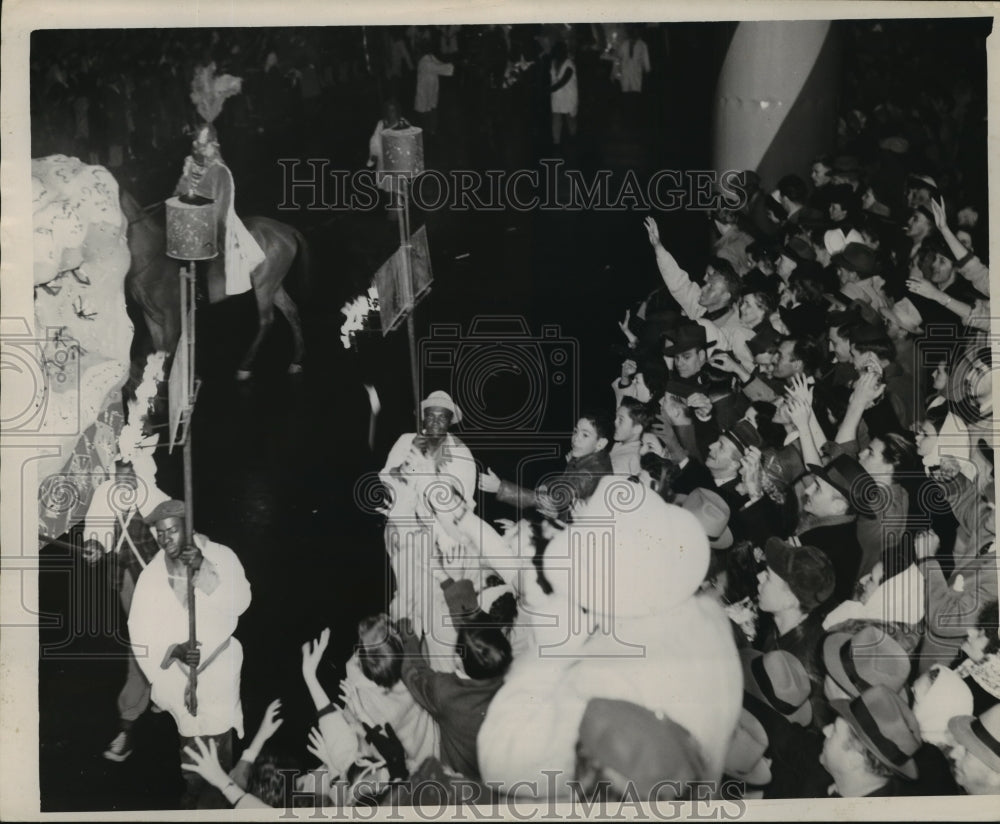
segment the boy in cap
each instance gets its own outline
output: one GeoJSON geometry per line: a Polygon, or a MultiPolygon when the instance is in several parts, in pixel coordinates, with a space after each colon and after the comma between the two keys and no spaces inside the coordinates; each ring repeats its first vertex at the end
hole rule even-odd
{"type": "Polygon", "coordinates": [[[832,706],[838,717],[824,728],[826,738],[819,762],[834,779],[828,793],[834,797],[867,797],[908,795],[913,793],[908,783],[918,780],[918,772],[912,757],[920,747],[919,728],[916,720],[904,701],[887,687],[879,685],[871,687],[851,701],[835,700],[832,706]]]}
{"type": "Polygon", "coordinates": [[[801,542],[818,548],[828,556],[835,571],[835,585],[832,594],[831,607],[852,597],[860,577],[863,552],[857,537],[858,504],[864,501],[863,490],[871,488],[874,482],[857,460],[848,455],[839,455],[826,466],[808,465],[810,474],[805,479],[803,510],[796,533],[801,542]]]}
{"type": "Polygon", "coordinates": [[[760,651],[784,650],[795,656],[805,669],[811,683],[810,699],[813,715],[817,715],[822,703],[823,668],[819,649],[825,633],[822,624],[823,612],[821,608],[829,600],[835,585],[834,569],[826,554],[811,546],[794,546],[777,538],[771,538],[765,545],[766,568],[758,575],[758,601],[760,612],[769,616],[769,620],[762,623],[756,646],[760,651]]]}
{"type": "MultiPolygon", "coordinates": [[[[223,769],[232,767],[233,730],[243,738],[243,715],[240,697],[240,673],[243,657],[241,644],[233,635],[240,615],[248,608],[251,598],[250,585],[238,558],[232,550],[195,533],[192,545],[184,542],[185,503],[170,499],[158,505],[146,520],[155,529],[159,550],[140,575],[136,585],[128,625],[133,652],[151,686],[151,700],[171,714],[178,726],[182,764],[187,758],[184,753],[195,737],[215,740],[223,769]],[[188,571],[194,578],[196,647],[189,642],[188,571]],[[196,695],[189,695],[188,672],[193,667],[198,670],[196,695]],[[192,713],[192,697],[197,699],[197,714],[192,713]]],[[[226,808],[225,799],[195,772],[184,771],[185,791],[181,802],[183,808],[226,808]]]]}

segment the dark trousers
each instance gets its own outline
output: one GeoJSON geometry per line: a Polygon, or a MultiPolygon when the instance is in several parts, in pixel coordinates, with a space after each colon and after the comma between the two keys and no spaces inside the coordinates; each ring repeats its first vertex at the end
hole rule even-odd
{"type": "MultiPolygon", "coordinates": [[[[181,769],[185,785],[180,805],[181,809],[228,809],[229,805],[221,791],[209,784],[197,773],[181,769]]],[[[211,739],[216,742],[218,757],[221,766],[227,773],[233,768],[233,748],[234,730],[231,729],[225,733],[212,736],[201,736],[205,746],[211,739]]],[[[184,748],[189,747],[198,753],[198,747],[194,738],[181,736],[180,741],[181,764],[193,762],[184,754],[184,748]]]]}

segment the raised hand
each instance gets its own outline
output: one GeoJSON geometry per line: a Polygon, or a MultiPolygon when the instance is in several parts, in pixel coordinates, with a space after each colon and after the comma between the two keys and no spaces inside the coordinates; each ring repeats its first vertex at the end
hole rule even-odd
{"type": "Polygon", "coordinates": [[[217,746],[214,738],[209,739],[207,746],[201,737],[197,737],[193,740],[197,748],[189,746],[184,748],[184,753],[193,763],[182,763],[180,767],[184,770],[197,773],[209,783],[218,788],[224,787],[230,780],[228,775],[222,767],[218,758],[217,746]]]}
{"type": "Polygon", "coordinates": [[[800,374],[792,376],[788,382],[786,389],[786,393],[791,397],[807,403],[811,408],[813,400],[813,388],[809,385],[805,376],[800,374]]]}
{"type": "Polygon", "coordinates": [[[713,353],[709,360],[710,365],[722,371],[733,373],[739,367],[739,363],[730,352],[721,351],[713,353]]]}
{"type": "Polygon", "coordinates": [[[661,410],[669,423],[675,426],[683,426],[691,423],[690,415],[686,406],[674,397],[668,394],[664,396],[661,402],[661,410]]]}
{"type": "Polygon", "coordinates": [[[931,300],[938,300],[944,296],[944,293],[928,280],[915,278],[909,278],[906,282],[907,289],[913,293],[931,300]]]}
{"type": "Polygon", "coordinates": [[[851,401],[862,405],[866,408],[877,400],[883,393],[885,388],[879,376],[873,372],[862,372],[855,382],[851,397],[851,401]]]}
{"type": "Polygon", "coordinates": [[[265,711],[258,733],[258,737],[265,741],[272,737],[277,730],[282,726],[283,720],[279,715],[281,708],[281,699],[275,699],[270,703],[265,711]]]}
{"type": "Polygon", "coordinates": [[[813,413],[812,406],[800,398],[789,395],[787,403],[788,412],[792,422],[800,432],[808,430],[809,421],[813,413]]]}
{"type": "Polygon", "coordinates": [[[930,208],[933,215],[935,226],[942,232],[948,228],[944,198],[942,197],[939,201],[932,198],[930,200],[930,208]]]}
{"type": "Polygon", "coordinates": [[[495,493],[500,489],[501,483],[499,477],[495,474],[491,468],[487,468],[486,473],[480,473],[478,480],[478,486],[480,490],[490,493],[495,493]]]}
{"type": "Polygon", "coordinates": [[[328,645],[330,636],[330,628],[325,628],[317,639],[309,641],[302,645],[302,669],[303,675],[306,679],[315,678],[316,672],[320,661],[328,645]]]}
{"type": "Polygon", "coordinates": [[[631,330],[629,326],[631,315],[631,310],[626,310],[625,316],[623,321],[619,322],[619,327],[624,335],[629,340],[630,344],[634,344],[637,340],[636,335],[631,330]]]}
{"type": "Polygon", "coordinates": [[[644,225],[647,231],[650,244],[654,247],[661,245],[659,230],[655,220],[651,217],[644,218],[644,225]]]}

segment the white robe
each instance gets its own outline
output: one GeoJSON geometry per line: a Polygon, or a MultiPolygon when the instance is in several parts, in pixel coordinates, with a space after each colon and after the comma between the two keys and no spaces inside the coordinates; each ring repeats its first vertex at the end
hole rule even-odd
{"type": "Polygon", "coordinates": [[[143,571],[136,585],[128,623],[132,647],[136,660],[151,685],[153,702],[173,715],[181,737],[220,735],[234,727],[243,738],[243,715],[240,697],[240,674],[243,658],[242,645],[232,636],[240,616],[249,605],[251,598],[250,586],[238,557],[228,547],[194,536],[205,558],[199,574],[207,582],[213,570],[219,581],[208,595],[195,580],[196,636],[201,652],[197,689],[198,708],[196,717],[189,713],[183,700],[188,680],[187,665],[173,658],[165,669],[161,665],[170,646],[188,640],[188,612],[171,587],[165,553],[158,552],[143,571]]]}
{"type": "MultiPolygon", "coordinates": [[[[388,609],[391,619],[409,618],[417,635],[425,631],[430,663],[434,670],[450,673],[454,668],[453,651],[458,632],[451,626],[450,615],[441,589],[433,575],[435,550],[450,551],[459,543],[442,531],[423,499],[426,490],[435,502],[441,500],[434,490],[437,484],[446,484],[454,488],[469,507],[474,509],[477,472],[475,462],[468,448],[454,435],[446,435],[444,445],[448,458],[436,467],[412,446],[417,433],[408,433],[401,436],[390,451],[379,477],[393,492],[393,505],[386,524],[386,546],[396,580],[396,593],[388,609]],[[391,470],[399,468],[399,475],[392,475],[391,470]]],[[[478,590],[482,582],[475,581],[478,590]]]]}

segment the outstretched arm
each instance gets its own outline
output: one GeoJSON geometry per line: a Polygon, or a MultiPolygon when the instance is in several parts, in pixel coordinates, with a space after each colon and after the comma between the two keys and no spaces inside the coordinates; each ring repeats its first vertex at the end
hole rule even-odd
{"type": "Polygon", "coordinates": [[[692,281],[686,271],[681,268],[673,256],[666,250],[661,241],[657,224],[652,217],[647,217],[644,222],[651,246],[653,247],[658,268],[665,284],[686,315],[693,320],[702,316],[706,310],[698,302],[701,292],[701,287],[692,281]]]}
{"type": "Polygon", "coordinates": [[[325,628],[317,639],[305,643],[302,647],[302,671],[304,680],[317,711],[321,710],[330,705],[330,698],[318,681],[317,672],[319,663],[328,645],[330,636],[330,628],[325,628]]]}

